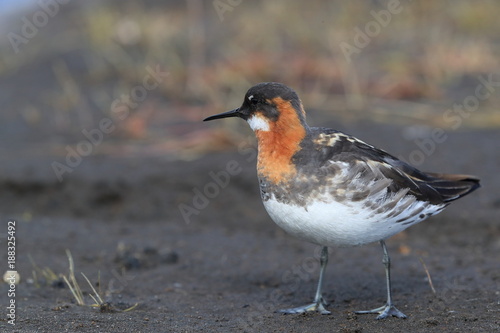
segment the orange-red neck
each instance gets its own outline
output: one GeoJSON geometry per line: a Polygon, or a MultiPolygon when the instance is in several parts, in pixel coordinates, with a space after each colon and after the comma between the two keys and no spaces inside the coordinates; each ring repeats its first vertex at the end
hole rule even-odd
{"type": "Polygon", "coordinates": [[[295,153],[300,150],[300,144],[306,135],[306,129],[300,119],[295,109],[289,101],[285,101],[281,98],[277,98],[272,101],[277,107],[280,112],[278,120],[270,123],[270,131],[256,131],[259,150],[257,168],[259,177],[263,177],[275,183],[282,183],[297,172],[292,162],[292,158],[295,153]]]}

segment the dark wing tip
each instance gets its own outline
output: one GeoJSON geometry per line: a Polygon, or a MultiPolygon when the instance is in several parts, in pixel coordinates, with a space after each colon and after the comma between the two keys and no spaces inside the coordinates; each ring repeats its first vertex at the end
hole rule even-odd
{"type": "Polygon", "coordinates": [[[481,187],[479,178],[475,176],[467,175],[432,173],[428,172],[427,175],[431,176],[431,179],[429,181],[429,185],[436,189],[443,197],[444,202],[450,202],[460,198],[468,194],[481,187]]]}

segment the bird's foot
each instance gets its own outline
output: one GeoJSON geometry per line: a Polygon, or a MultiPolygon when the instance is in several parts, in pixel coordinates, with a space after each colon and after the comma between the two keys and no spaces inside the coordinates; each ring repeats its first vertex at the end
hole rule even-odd
{"type": "Polygon", "coordinates": [[[404,319],[408,317],[407,316],[396,308],[393,304],[387,304],[383,306],[375,309],[364,311],[355,311],[356,314],[379,314],[376,319],[378,320],[387,318],[388,317],[392,316],[404,319]]]}
{"type": "Polygon", "coordinates": [[[328,304],[323,298],[320,298],[320,299],[310,304],[303,306],[292,308],[279,310],[279,312],[286,314],[296,314],[310,312],[318,312],[324,315],[327,315],[332,313],[326,309],[325,306],[329,305],[328,304]]]}

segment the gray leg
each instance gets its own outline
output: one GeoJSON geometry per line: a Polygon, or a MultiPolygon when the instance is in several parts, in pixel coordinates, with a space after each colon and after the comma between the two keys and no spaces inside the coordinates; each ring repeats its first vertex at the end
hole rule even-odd
{"type": "Polygon", "coordinates": [[[294,308],[280,310],[281,313],[290,314],[295,314],[300,313],[317,311],[324,315],[332,313],[326,309],[327,303],[322,295],[322,288],[324,272],[326,268],[328,261],[328,247],[324,246],[321,251],[320,262],[321,267],[320,270],[320,274],[317,288],[315,296],[313,303],[307,305],[294,308]]]}
{"type": "Polygon", "coordinates": [[[394,316],[400,318],[407,318],[407,316],[400,311],[393,305],[392,300],[391,286],[390,269],[390,258],[384,241],[382,240],[380,241],[383,251],[383,258],[382,262],[385,267],[386,276],[387,292],[387,302],[384,306],[374,309],[366,311],[357,311],[354,313],[361,314],[379,314],[376,319],[382,319],[386,318],[390,316],[394,316]]]}

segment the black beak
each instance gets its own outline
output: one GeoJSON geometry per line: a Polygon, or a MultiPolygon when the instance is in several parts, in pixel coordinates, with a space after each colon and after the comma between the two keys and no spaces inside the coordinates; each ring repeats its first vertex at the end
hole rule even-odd
{"type": "Polygon", "coordinates": [[[240,113],[240,108],[238,108],[222,113],[207,117],[202,121],[209,121],[211,120],[224,118],[231,117],[241,117],[242,115],[241,111],[240,113]]]}

